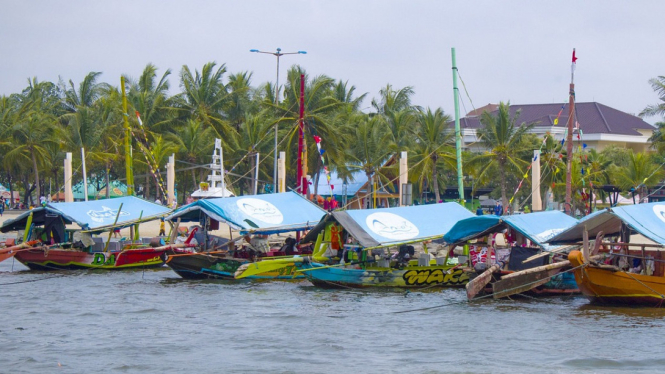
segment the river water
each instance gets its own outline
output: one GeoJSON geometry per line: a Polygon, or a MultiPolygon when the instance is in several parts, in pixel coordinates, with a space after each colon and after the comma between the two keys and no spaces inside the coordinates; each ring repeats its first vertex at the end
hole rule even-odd
{"type": "Polygon", "coordinates": [[[592,306],[582,297],[537,300],[520,298],[504,301],[484,300],[470,304],[465,303],[465,292],[460,289],[429,290],[425,292],[333,290],[320,290],[305,282],[263,282],[185,281],[168,268],[146,271],[90,271],[32,272],[11,259],[0,264],[0,300],[3,322],[0,326],[0,373],[190,373],[348,373],[545,373],[662,372],[665,365],[663,328],[665,324],[665,309],[643,309],[592,306]]]}

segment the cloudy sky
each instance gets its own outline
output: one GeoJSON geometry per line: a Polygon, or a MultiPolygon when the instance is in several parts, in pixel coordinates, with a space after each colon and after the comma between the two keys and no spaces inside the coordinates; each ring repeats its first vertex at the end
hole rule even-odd
{"type": "Polygon", "coordinates": [[[300,1],[296,0],[266,1],[128,1],[124,0],[104,1],[3,1],[0,16],[0,95],[21,92],[30,77],[56,82],[59,77],[79,83],[89,71],[102,71],[102,80],[118,86],[121,73],[137,77],[148,63],[156,64],[162,74],[167,68],[173,71],[171,82],[174,93],[178,88],[178,74],[183,64],[198,70],[207,62],[225,63],[230,72],[251,71],[253,86],[275,79],[275,57],[250,53],[250,49],[273,51],[280,46],[284,52],[305,50],[308,54],[281,57],[281,77],[292,64],[300,64],[311,75],[324,74],[356,86],[358,93],[369,93],[363,106],[368,107],[381,88],[389,84],[396,88],[411,86],[415,89],[414,104],[441,108],[453,114],[451,48],[456,47],[458,68],[469,94],[463,97],[463,113],[486,104],[507,101],[516,104],[566,102],[572,49],[576,47],[578,59],[575,79],[578,102],[596,101],[633,114],[658,101],[647,80],[665,73],[661,43],[665,38],[662,16],[665,6],[663,1],[446,1],[424,0],[406,1],[376,0],[300,1]]]}

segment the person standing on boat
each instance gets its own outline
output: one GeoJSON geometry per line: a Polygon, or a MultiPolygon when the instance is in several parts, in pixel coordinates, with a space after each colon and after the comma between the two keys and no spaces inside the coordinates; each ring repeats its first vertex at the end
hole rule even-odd
{"type": "Polygon", "coordinates": [[[483,211],[482,207],[480,206],[479,206],[476,211],[476,215],[478,216],[482,216],[484,214],[483,211]]]}
{"type": "Polygon", "coordinates": [[[501,216],[503,212],[503,208],[500,202],[498,201],[497,200],[494,210],[494,214],[498,216],[501,216]]]}

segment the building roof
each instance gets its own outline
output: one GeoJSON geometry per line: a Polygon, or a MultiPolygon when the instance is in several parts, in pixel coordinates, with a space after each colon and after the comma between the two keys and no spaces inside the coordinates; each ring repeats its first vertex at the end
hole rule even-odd
{"type": "MultiPolygon", "coordinates": [[[[577,121],[585,134],[598,134],[598,133],[642,136],[636,129],[649,130],[654,130],[654,127],[640,118],[596,102],[575,103],[577,121]]],[[[554,122],[563,105],[557,102],[552,104],[534,104],[510,105],[511,117],[519,110],[520,114],[517,120],[518,125],[524,123],[534,123],[536,127],[554,127],[554,122]]],[[[460,126],[463,128],[476,129],[481,127],[479,108],[472,112],[466,117],[460,119],[460,126]]],[[[569,110],[567,104],[559,117],[557,126],[566,127],[569,110]]],[[[491,109],[496,108],[490,104],[486,108],[491,109]]],[[[490,112],[494,113],[498,112],[498,107],[490,112]]]]}

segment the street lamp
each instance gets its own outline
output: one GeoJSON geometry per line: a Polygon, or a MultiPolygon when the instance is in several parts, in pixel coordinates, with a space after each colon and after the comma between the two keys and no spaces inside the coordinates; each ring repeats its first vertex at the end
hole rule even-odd
{"type": "MultiPolygon", "coordinates": [[[[299,54],[306,54],[306,51],[302,51],[282,53],[281,48],[277,48],[276,52],[268,52],[262,51],[255,49],[251,49],[250,52],[257,53],[269,54],[277,57],[277,69],[275,91],[275,105],[277,106],[279,103],[279,61],[280,57],[284,55],[299,54]]],[[[274,161],[273,184],[273,193],[277,193],[277,164],[278,130],[278,122],[275,125],[275,138],[274,161]]]]}

